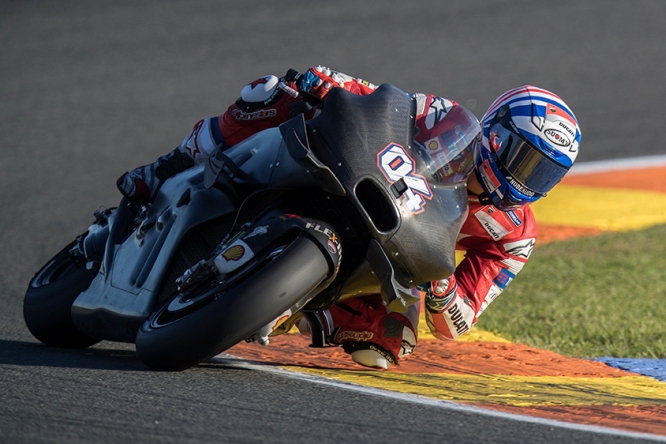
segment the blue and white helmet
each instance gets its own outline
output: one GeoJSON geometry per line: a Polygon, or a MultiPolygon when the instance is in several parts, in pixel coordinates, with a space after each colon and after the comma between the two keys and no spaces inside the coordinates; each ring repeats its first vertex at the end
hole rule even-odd
{"type": "Polygon", "coordinates": [[[580,129],[576,118],[570,109],[562,99],[549,91],[532,86],[526,85],[509,91],[497,98],[486,112],[482,119],[483,131],[483,140],[481,152],[477,159],[476,171],[477,177],[490,201],[500,210],[509,210],[535,201],[542,197],[560,181],[572,165],[578,153],[581,136],[580,129]]]}

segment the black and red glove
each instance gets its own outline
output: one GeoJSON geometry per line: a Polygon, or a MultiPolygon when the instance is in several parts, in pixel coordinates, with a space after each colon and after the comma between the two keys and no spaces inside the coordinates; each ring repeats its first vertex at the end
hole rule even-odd
{"type": "Polygon", "coordinates": [[[322,103],[329,92],[332,88],[343,88],[348,91],[358,95],[365,95],[369,94],[375,90],[376,86],[364,80],[355,78],[319,65],[309,69],[297,80],[298,84],[298,90],[303,94],[305,100],[311,98],[322,103]]]}
{"type": "Polygon", "coordinates": [[[295,116],[302,113],[309,114],[311,110],[298,95],[296,82],[285,77],[279,78],[273,75],[269,75],[258,79],[245,86],[241,91],[241,95],[234,104],[230,106],[224,114],[219,117],[220,131],[228,146],[232,146],[256,133],[265,129],[275,127],[295,116]]]}

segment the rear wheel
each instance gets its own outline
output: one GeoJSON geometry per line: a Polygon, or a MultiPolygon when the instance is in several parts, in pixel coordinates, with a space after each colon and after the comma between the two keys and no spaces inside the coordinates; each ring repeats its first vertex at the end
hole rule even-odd
{"type": "Polygon", "coordinates": [[[25,295],[23,309],[25,322],[28,328],[35,338],[47,345],[58,347],[73,348],[84,348],[101,341],[85,335],[78,330],[71,318],[71,308],[74,301],[80,293],[88,288],[95,276],[93,272],[78,264],[70,253],[71,249],[77,244],[75,240],[66,247],[45,265],[31,280],[25,295]]]}
{"type": "Polygon", "coordinates": [[[329,262],[313,239],[305,235],[300,235],[292,243],[276,246],[260,259],[253,260],[232,277],[220,283],[209,282],[183,294],[177,293],[149,317],[138,332],[136,339],[136,349],[141,360],[150,367],[157,370],[184,370],[212,357],[250,336],[312,292],[329,274],[329,262]]]}

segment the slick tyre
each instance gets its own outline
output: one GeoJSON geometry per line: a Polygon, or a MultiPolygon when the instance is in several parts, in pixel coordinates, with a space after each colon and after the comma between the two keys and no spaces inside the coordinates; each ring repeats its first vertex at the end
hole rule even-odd
{"type": "Polygon", "coordinates": [[[320,248],[309,236],[301,235],[288,245],[276,247],[262,259],[250,263],[229,281],[211,283],[188,295],[177,294],[150,316],[142,326],[136,337],[136,349],[139,357],[149,367],[156,370],[178,371],[187,369],[216,355],[250,336],[312,292],[330,273],[330,265],[320,248]]]}
{"type": "Polygon", "coordinates": [[[76,264],[70,256],[69,251],[76,243],[72,242],[53,258],[41,269],[35,275],[30,282],[24,298],[23,312],[26,325],[35,338],[49,346],[68,348],[84,348],[101,341],[87,336],[80,332],[74,324],[71,317],[71,306],[78,295],[89,287],[96,274],[76,264]]]}

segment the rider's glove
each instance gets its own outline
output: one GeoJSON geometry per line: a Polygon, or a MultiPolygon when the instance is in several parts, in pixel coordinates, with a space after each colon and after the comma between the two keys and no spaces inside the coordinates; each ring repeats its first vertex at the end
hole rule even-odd
{"type": "Polygon", "coordinates": [[[370,83],[330,69],[330,68],[318,65],[307,70],[298,81],[298,90],[307,97],[323,102],[329,92],[333,88],[343,88],[353,93],[361,95],[368,94],[377,88],[370,83]]]}
{"type": "Polygon", "coordinates": [[[245,86],[241,92],[241,96],[236,102],[237,107],[247,112],[252,112],[256,110],[274,107],[282,102],[291,103],[298,97],[297,86],[294,82],[284,78],[278,78],[272,74],[258,79],[245,86]]]}
{"type": "Polygon", "coordinates": [[[446,279],[436,280],[431,282],[430,287],[426,293],[425,302],[426,307],[425,316],[426,323],[433,335],[439,339],[446,340],[455,340],[460,336],[470,331],[476,320],[476,314],[474,306],[470,299],[463,294],[459,293],[455,277],[453,275],[446,279]]]}
{"type": "Polygon", "coordinates": [[[427,310],[432,313],[442,313],[452,301],[456,295],[457,285],[455,281],[455,277],[452,276],[446,279],[435,280],[430,283],[430,287],[426,291],[425,301],[427,310]]]}
{"type": "MultiPolygon", "coordinates": [[[[219,118],[219,125],[222,136],[228,146],[232,146],[265,129],[275,127],[300,114],[305,114],[308,119],[314,111],[302,100],[298,96],[296,81],[292,78],[284,77],[280,78],[270,75],[258,79],[245,86],[242,90],[240,98],[219,118]]],[[[291,69],[288,75],[293,74],[291,69]]]]}

